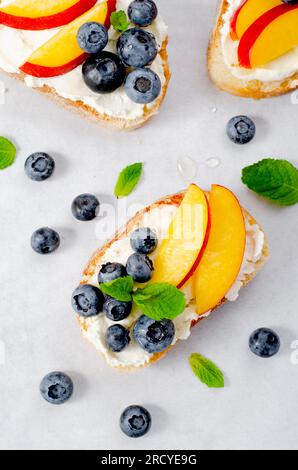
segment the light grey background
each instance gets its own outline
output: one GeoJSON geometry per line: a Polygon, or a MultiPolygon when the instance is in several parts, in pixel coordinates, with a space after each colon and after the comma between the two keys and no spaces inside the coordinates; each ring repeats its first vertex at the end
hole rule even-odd
{"type": "Polygon", "coordinates": [[[158,116],[145,128],[129,134],[103,130],[60,108],[6,76],[1,77],[7,89],[6,102],[0,106],[0,133],[15,140],[19,153],[14,165],[0,174],[0,243],[1,309],[0,338],[5,347],[5,364],[0,365],[0,448],[99,449],[248,449],[297,449],[298,403],[298,366],[291,362],[291,343],[298,338],[297,247],[297,207],[280,209],[258,198],[243,186],[240,179],[242,167],[268,156],[284,157],[297,164],[297,126],[298,106],[291,103],[291,94],[277,99],[258,102],[236,98],[216,90],[208,78],[206,68],[206,49],[215,11],[215,0],[159,0],[160,10],[170,26],[169,56],[173,75],[165,102],[158,116]],[[129,203],[149,203],[163,195],[176,192],[185,186],[176,169],[177,159],[187,155],[199,163],[196,182],[207,189],[215,182],[230,186],[267,231],[271,250],[270,262],[254,282],[242,292],[238,302],[228,304],[194,330],[190,339],[177,345],[165,360],[136,374],[127,375],[111,370],[82,338],[69,302],[70,296],[90,255],[99,245],[96,235],[100,222],[79,223],[71,216],[70,205],[73,198],[83,192],[95,193],[104,202],[113,201],[112,192],[118,173],[123,166],[140,160],[145,162],[144,176],[136,191],[129,198],[129,203]],[[73,399],[61,407],[52,406],[43,401],[37,388],[44,374],[55,369],[66,371],[73,377],[75,388],[73,399]],[[152,412],[153,426],[149,436],[139,440],[129,440],[119,430],[118,419],[123,407],[133,403],[143,404],[152,412]],[[204,354],[216,362],[225,371],[227,386],[222,390],[209,390],[192,375],[187,362],[188,354],[196,351],[204,354]],[[259,326],[273,327],[281,336],[282,347],[279,355],[269,360],[261,360],[250,353],[247,345],[249,334],[259,326]],[[28,154],[37,150],[47,151],[55,157],[57,165],[55,176],[43,183],[35,183],[24,176],[23,163],[28,154]],[[249,114],[257,124],[257,137],[248,146],[239,147],[229,142],[225,135],[225,124],[230,117],[240,113],[249,114]],[[44,225],[56,228],[62,236],[61,248],[53,255],[42,257],[32,251],[29,244],[31,232],[44,225]],[[204,162],[209,157],[221,158],[221,165],[215,169],[208,168],[204,162]]]}

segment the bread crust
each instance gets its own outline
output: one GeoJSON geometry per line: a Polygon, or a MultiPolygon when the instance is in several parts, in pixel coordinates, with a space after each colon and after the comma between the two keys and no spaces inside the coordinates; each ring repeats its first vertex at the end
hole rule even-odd
{"type": "Polygon", "coordinates": [[[233,76],[229,68],[225,63],[222,50],[221,41],[221,35],[220,31],[223,25],[223,15],[227,10],[229,5],[227,0],[220,0],[218,6],[216,25],[213,31],[209,44],[207,56],[207,61],[209,74],[212,80],[218,88],[238,96],[259,99],[272,97],[281,95],[292,91],[298,87],[298,72],[282,80],[278,81],[263,82],[258,80],[250,80],[240,79],[233,76]]]}
{"type": "MultiPolygon", "coordinates": [[[[126,225],[116,232],[116,234],[94,253],[88,263],[83,273],[81,284],[84,284],[88,283],[95,273],[97,268],[101,263],[102,258],[109,247],[116,241],[130,233],[144,216],[144,214],[164,205],[176,205],[178,208],[184,196],[185,192],[181,192],[179,193],[165,197],[146,207],[129,220],[126,225]]],[[[246,278],[243,282],[243,286],[247,284],[253,279],[265,263],[269,255],[268,243],[266,238],[266,236],[261,258],[256,264],[256,270],[251,274],[246,276],[246,278]]],[[[173,346],[171,346],[167,349],[160,353],[153,354],[149,362],[143,366],[129,367],[118,366],[113,368],[123,371],[134,371],[153,363],[164,357],[173,346]]],[[[246,210],[242,208],[244,214],[251,225],[257,224],[261,231],[262,230],[258,223],[255,220],[246,210]]],[[[82,330],[87,330],[87,324],[85,319],[80,316],[76,316],[82,330]]],[[[202,316],[195,321],[193,321],[191,327],[193,327],[204,319],[206,317],[202,316]]],[[[212,309],[212,312],[225,303],[227,299],[223,299],[216,307],[212,309]]]]}
{"type": "MultiPolygon", "coordinates": [[[[122,130],[129,131],[134,130],[142,126],[156,114],[165,97],[168,86],[171,76],[168,60],[167,48],[168,42],[168,38],[166,38],[159,52],[162,62],[165,78],[165,82],[160,95],[151,108],[145,106],[143,116],[133,119],[127,119],[109,116],[109,115],[100,113],[81,101],[74,101],[62,97],[52,88],[46,85],[42,87],[37,87],[33,89],[36,90],[67,109],[103,127],[113,127],[122,130]]],[[[23,82],[24,82],[26,75],[22,73],[16,74],[9,74],[9,75],[23,82]]],[[[0,70],[4,73],[8,73],[2,70],[0,70]]]]}

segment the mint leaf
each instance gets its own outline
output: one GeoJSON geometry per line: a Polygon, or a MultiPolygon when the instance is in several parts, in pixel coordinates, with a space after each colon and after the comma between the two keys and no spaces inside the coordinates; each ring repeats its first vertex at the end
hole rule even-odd
{"type": "Polygon", "coordinates": [[[286,160],[267,158],[269,159],[264,159],[253,165],[246,167],[242,170],[242,182],[247,185],[249,189],[281,206],[288,206],[298,203],[298,169],[286,160]]]}
{"type": "Polygon", "coordinates": [[[174,319],[184,311],[186,303],[184,294],[178,290],[175,286],[165,283],[152,283],[141,289],[139,289],[133,293],[133,300],[145,315],[157,321],[164,319],[174,319]]]}
{"type": "Polygon", "coordinates": [[[119,32],[123,32],[127,30],[129,28],[130,24],[130,23],[127,18],[125,11],[121,10],[117,12],[113,12],[111,15],[111,23],[115,31],[119,32]]]}
{"type": "Polygon", "coordinates": [[[99,285],[100,290],[105,294],[114,298],[120,301],[128,302],[132,300],[132,296],[131,294],[133,287],[134,282],[132,276],[125,276],[127,277],[118,278],[112,281],[105,283],[99,285]]]}
{"type": "Polygon", "coordinates": [[[124,168],[121,172],[118,178],[114,191],[114,193],[117,198],[126,196],[130,194],[137,184],[141,176],[143,164],[141,163],[135,163],[124,168]]]}
{"type": "Polygon", "coordinates": [[[194,373],[199,379],[202,383],[206,384],[210,388],[224,388],[224,378],[223,374],[217,366],[211,361],[206,358],[202,355],[197,353],[194,353],[189,356],[189,363],[194,373]]]}
{"type": "Polygon", "coordinates": [[[4,137],[0,137],[0,168],[1,170],[6,168],[10,166],[14,161],[16,153],[16,149],[13,143],[4,137]]]}

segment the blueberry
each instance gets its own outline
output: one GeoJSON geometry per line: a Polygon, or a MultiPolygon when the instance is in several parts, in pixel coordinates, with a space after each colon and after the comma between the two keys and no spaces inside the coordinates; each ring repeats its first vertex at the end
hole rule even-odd
{"type": "Polygon", "coordinates": [[[72,305],[75,312],[81,316],[86,317],[94,316],[102,312],[104,301],[104,296],[102,292],[96,287],[92,285],[84,284],[76,288],[72,295],[72,305]]]}
{"type": "Polygon", "coordinates": [[[77,40],[79,47],[87,53],[94,54],[101,52],[106,46],[108,42],[108,33],[106,28],[102,24],[95,22],[89,22],[82,25],[78,31],[77,36],[77,40]]]}
{"type": "Polygon", "coordinates": [[[72,213],[75,218],[80,221],[89,221],[94,219],[97,215],[99,208],[99,201],[94,195],[90,194],[81,194],[74,199],[71,207],[72,213]]]}
{"type": "Polygon", "coordinates": [[[129,73],[126,79],[125,84],[125,91],[129,98],[134,102],[141,104],[147,104],[153,101],[160,95],[161,89],[161,82],[159,77],[156,73],[149,69],[143,68],[145,69],[137,69],[129,73]]]}
{"type": "Polygon", "coordinates": [[[128,14],[130,21],[139,26],[145,27],[150,25],[156,18],[158,14],[158,10],[156,5],[154,1],[150,0],[135,0],[130,3],[128,10],[128,14]]]}
{"type": "Polygon", "coordinates": [[[109,327],[106,332],[106,343],[109,349],[113,352],[120,352],[129,344],[130,340],[129,332],[123,326],[119,324],[116,324],[109,327]]]}
{"type": "Polygon", "coordinates": [[[127,276],[126,268],[121,264],[119,263],[105,263],[101,268],[99,272],[98,279],[99,284],[109,282],[118,278],[127,276]]]}
{"type": "Polygon", "coordinates": [[[126,69],[118,56],[110,52],[104,51],[100,53],[89,57],[83,65],[82,71],[83,75],[83,79],[85,83],[93,92],[101,94],[111,93],[121,86],[124,82],[126,74],[126,69]]]}
{"type": "Polygon", "coordinates": [[[145,255],[141,253],[133,253],[128,259],[126,264],[126,268],[127,274],[131,276],[135,281],[140,283],[144,283],[150,280],[152,276],[153,270],[154,270],[152,261],[145,255]]]}
{"type": "Polygon", "coordinates": [[[122,33],[117,42],[117,51],[122,61],[125,65],[137,68],[144,67],[151,64],[157,56],[157,44],[154,36],[150,33],[139,28],[131,28],[122,33]]]}
{"type": "Polygon", "coordinates": [[[40,384],[40,391],[43,398],[50,403],[57,405],[62,404],[68,400],[71,396],[73,392],[73,382],[69,376],[62,372],[55,371],[46,375],[42,380],[40,384]]]}
{"type": "Polygon", "coordinates": [[[298,0],[282,0],[283,2],[290,5],[294,5],[298,3],[298,0]]]}
{"type": "Polygon", "coordinates": [[[123,433],[132,438],[142,437],[144,435],[148,432],[151,426],[151,415],[146,409],[141,406],[133,405],[126,408],[121,415],[120,420],[120,426],[123,433]]]}
{"type": "Polygon", "coordinates": [[[159,321],[154,320],[144,315],[142,315],[135,324],[133,331],[133,335],[138,344],[146,351],[149,353],[161,352],[168,348],[172,343],[175,335],[175,328],[174,323],[170,320],[166,320],[166,319],[159,321]]]}
{"type": "Polygon", "coordinates": [[[254,138],[256,131],[255,124],[251,119],[246,116],[236,116],[231,118],[228,123],[226,129],[227,134],[231,141],[237,144],[245,144],[249,142],[254,138]]]}
{"type": "Polygon", "coordinates": [[[147,227],[143,227],[137,229],[131,234],[130,243],[133,250],[140,253],[147,254],[152,253],[156,249],[157,245],[157,237],[154,231],[147,227]]]}
{"type": "Polygon", "coordinates": [[[32,154],[26,159],[24,167],[25,172],[27,176],[31,179],[35,181],[43,181],[50,177],[54,171],[55,167],[55,162],[51,156],[45,153],[37,152],[32,154]]]}
{"type": "Polygon", "coordinates": [[[270,329],[266,328],[259,328],[252,333],[249,339],[249,347],[252,352],[260,357],[265,358],[269,358],[276,354],[280,348],[280,340],[278,336],[275,332],[270,329]]]}
{"type": "Polygon", "coordinates": [[[123,320],[128,317],[131,312],[132,308],[132,302],[127,302],[119,301],[110,297],[107,297],[103,306],[103,311],[106,317],[111,320],[117,322],[123,320]]]}
{"type": "Polygon", "coordinates": [[[56,231],[48,227],[44,227],[37,230],[32,234],[31,239],[31,246],[34,251],[40,254],[48,254],[53,252],[59,247],[60,243],[60,239],[59,235],[56,231]]]}

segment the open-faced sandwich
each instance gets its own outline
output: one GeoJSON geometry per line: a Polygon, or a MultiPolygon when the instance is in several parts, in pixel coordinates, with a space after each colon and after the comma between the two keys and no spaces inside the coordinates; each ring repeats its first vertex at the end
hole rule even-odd
{"type": "Polygon", "coordinates": [[[156,114],[165,95],[170,76],[167,58],[167,27],[160,16],[156,5],[153,0],[43,0],[5,0],[0,3],[0,69],[22,80],[30,88],[37,89],[62,104],[96,122],[111,124],[118,128],[128,130],[140,127],[152,116],[156,114]]]}
{"type": "Polygon", "coordinates": [[[241,288],[252,279],[266,261],[268,249],[265,235],[260,226],[246,210],[242,208],[234,194],[227,188],[214,184],[209,192],[204,192],[194,183],[186,191],[159,200],[138,213],[109,241],[93,255],[85,271],[80,285],[72,294],[72,304],[78,318],[83,334],[104,357],[110,366],[123,369],[137,369],[157,361],[179,340],[188,339],[192,327],[226,301],[233,301],[237,299],[241,288]]]}
{"type": "Polygon", "coordinates": [[[218,8],[218,15],[215,28],[210,42],[208,54],[208,65],[210,76],[218,87],[231,93],[245,97],[251,97],[257,99],[280,95],[298,87],[298,0],[220,0],[218,8]]]}

